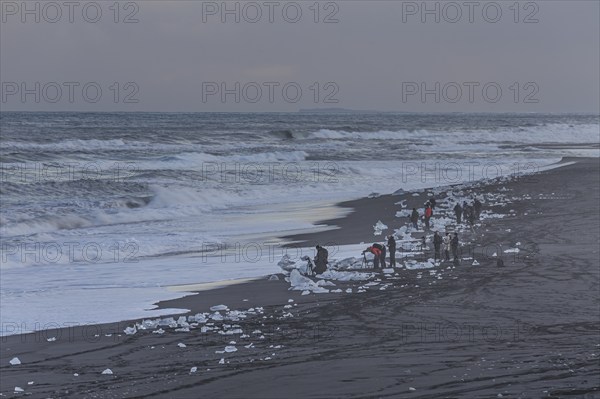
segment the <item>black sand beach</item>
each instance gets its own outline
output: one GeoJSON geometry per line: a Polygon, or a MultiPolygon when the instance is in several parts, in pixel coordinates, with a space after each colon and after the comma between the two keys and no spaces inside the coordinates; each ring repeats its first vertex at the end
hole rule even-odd
{"type": "MultiPolygon", "coordinates": [[[[397,269],[398,277],[380,277],[387,290],[375,287],[362,294],[314,294],[303,296],[283,281],[257,280],[158,304],[162,307],[191,309],[191,315],[222,303],[233,309],[264,307],[264,311],[235,322],[244,334],[231,335],[167,330],[163,335],[141,330],[133,336],[122,333],[133,321],[3,337],[0,354],[1,392],[3,397],[63,398],[159,398],[331,398],[336,397],[485,398],[600,398],[600,330],[599,229],[600,170],[598,159],[567,159],[574,164],[514,180],[464,189],[476,193],[507,193],[512,199],[510,204],[493,208],[505,218],[484,220],[473,232],[460,237],[475,245],[464,249],[463,257],[476,257],[479,267],[465,261],[454,269],[443,263],[436,271],[397,269]],[[514,247],[520,242],[521,252],[504,254],[505,266],[499,269],[491,252],[514,247]],[[237,352],[216,353],[235,340],[237,352]],[[17,356],[23,364],[11,366],[8,361],[17,356]],[[112,375],[100,374],[109,367],[112,375]],[[15,386],[25,391],[15,393],[15,386]]],[[[357,200],[342,205],[355,209],[347,218],[329,222],[340,229],[290,238],[297,242],[346,244],[373,241],[373,222],[379,219],[396,229],[407,221],[393,216],[399,208],[394,204],[405,197],[408,207],[421,206],[425,197],[408,195],[357,200]]],[[[346,283],[338,288],[352,287],[360,283],[346,283]]]]}

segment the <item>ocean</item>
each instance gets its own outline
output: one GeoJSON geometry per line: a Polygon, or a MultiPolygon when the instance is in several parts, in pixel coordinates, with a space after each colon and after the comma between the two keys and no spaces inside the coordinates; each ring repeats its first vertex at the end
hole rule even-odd
{"type": "Polygon", "coordinates": [[[465,182],[542,170],[566,156],[599,156],[600,125],[598,115],[337,113],[34,113],[4,112],[0,114],[1,199],[0,220],[0,309],[1,335],[26,332],[69,323],[107,322],[159,314],[148,311],[156,301],[183,295],[169,286],[261,276],[277,272],[283,236],[325,228],[315,222],[344,214],[334,203],[372,195],[465,182]]]}

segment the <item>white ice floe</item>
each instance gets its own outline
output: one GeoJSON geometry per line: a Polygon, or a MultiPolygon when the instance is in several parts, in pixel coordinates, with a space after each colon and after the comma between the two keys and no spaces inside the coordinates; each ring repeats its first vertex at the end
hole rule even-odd
{"type": "Polygon", "coordinates": [[[319,286],[319,285],[309,278],[300,274],[298,270],[294,269],[290,274],[290,278],[291,290],[296,290],[303,291],[302,294],[303,296],[305,291],[316,293],[328,293],[329,290],[319,286]]]}
{"type": "Polygon", "coordinates": [[[234,335],[243,334],[243,330],[238,328],[239,329],[235,329],[224,331],[219,331],[219,334],[226,335],[234,335]]]}
{"type": "Polygon", "coordinates": [[[392,268],[386,268],[382,270],[384,274],[385,273],[388,274],[392,274],[396,271],[392,268]]]}
{"type": "Polygon", "coordinates": [[[108,369],[103,370],[101,374],[104,375],[112,375],[113,373],[113,372],[110,368],[106,368],[108,369]]]}
{"type": "Polygon", "coordinates": [[[223,316],[218,311],[210,315],[210,319],[217,321],[221,321],[223,320],[223,316]]]}
{"type": "Polygon", "coordinates": [[[383,230],[387,230],[388,228],[388,226],[383,223],[379,220],[378,221],[373,227],[374,227],[374,235],[381,235],[383,230]]]}
{"type": "Polygon", "coordinates": [[[423,269],[434,268],[435,266],[434,260],[431,258],[424,262],[418,262],[415,260],[406,260],[405,265],[406,269],[410,270],[417,269],[423,269]]]}
{"type": "Polygon", "coordinates": [[[220,304],[221,305],[217,305],[210,307],[210,310],[213,312],[219,311],[228,310],[228,307],[226,305],[220,304]]]}
{"type": "Polygon", "coordinates": [[[330,286],[335,286],[335,284],[333,282],[324,280],[320,280],[316,282],[317,285],[321,287],[330,286]]]}
{"type": "Polygon", "coordinates": [[[194,323],[192,322],[199,323],[206,323],[207,321],[208,314],[204,313],[197,313],[196,315],[190,316],[188,318],[189,322],[194,323]]]}
{"type": "Polygon", "coordinates": [[[326,270],[325,272],[320,275],[320,277],[326,279],[330,280],[345,281],[358,281],[369,280],[377,275],[374,273],[351,271],[326,270]]]}
{"type": "Polygon", "coordinates": [[[137,333],[137,330],[135,326],[133,327],[127,327],[124,331],[125,334],[128,335],[133,335],[137,333]]]}
{"type": "Polygon", "coordinates": [[[505,250],[504,249],[504,253],[516,253],[520,252],[520,249],[518,248],[510,248],[505,250]]]}
{"type": "Polygon", "coordinates": [[[279,267],[286,272],[290,272],[297,267],[296,262],[292,260],[289,254],[284,254],[282,258],[278,263],[279,267]]]}
{"type": "Polygon", "coordinates": [[[14,366],[17,365],[18,365],[22,364],[19,358],[17,357],[13,357],[15,358],[11,359],[9,363],[14,366]]]}
{"type": "Polygon", "coordinates": [[[237,347],[233,346],[226,346],[224,349],[225,352],[228,353],[236,352],[238,350],[237,347]]]}

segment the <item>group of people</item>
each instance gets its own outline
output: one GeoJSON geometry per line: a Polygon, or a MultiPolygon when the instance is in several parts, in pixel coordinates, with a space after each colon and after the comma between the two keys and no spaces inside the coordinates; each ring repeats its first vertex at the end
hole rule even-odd
{"type": "Polygon", "coordinates": [[[457,224],[468,223],[472,228],[475,222],[475,221],[479,219],[481,214],[482,208],[482,203],[476,197],[471,205],[464,201],[463,202],[462,207],[458,202],[454,208],[457,224]]]}
{"type": "Polygon", "coordinates": [[[381,268],[381,269],[386,268],[386,257],[387,251],[389,248],[390,267],[395,267],[396,265],[395,257],[396,251],[396,244],[395,237],[391,235],[387,237],[387,249],[385,244],[374,243],[362,252],[363,257],[367,252],[373,254],[374,258],[373,262],[375,270],[381,268]]]}
{"type": "Polygon", "coordinates": [[[458,253],[459,241],[458,237],[458,233],[454,232],[452,236],[448,231],[443,238],[437,230],[434,235],[433,241],[434,245],[434,261],[442,260],[441,253],[444,252],[444,260],[449,262],[450,258],[450,251],[452,254],[454,263],[459,261],[458,253]]]}
{"type": "MultiPolygon", "coordinates": [[[[424,208],[424,212],[422,217],[425,224],[425,227],[428,231],[430,228],[430,220],[433,215],[433,211],[435,208],[436,202],[434,198],[432,197],[425,203],[424,208]]],[[[418,223],[420,216],[418,211],[414,207],[410,216],[410,220],[412,224],[414,229],[418,229],[418,223]]]]}
{"type": "MultiPolygon", "coordinates": [[[[480,219],[482,208],[482,202],[477,197],[470,205],[464,200],[462,206],[458,202],[453,209],[456,217],[457,224],[465,223],[473,227],[475,221],[480,219]]],[[[433,211],[435,208],[436,202],[434,198],[431,198],[425,203],[423,215],[420,215],[416,208],[413,208],[409,218],[412,225],[415,230],[418,229],[418,223],[419,219],[422,219],[425,225],[426,231],[431,229],[430,220],[433,215],[433,211]]]]}
{"type": "MultiPolygon", "coordinates": [[[[446,232],[443,238],[437,230],[433,236],[434,252],[434,261],[450,261],[450,253],[455,264],[459,261],[459,242],[458,233],[452,233],[446,232]],[[442,252],[444,256],[442,260],[442,252]]],[[[387,249],[385,244],[374,243],[367,248],[362,252],[363,257],[366,253],[371,253],[374,257],[373,264],[375,269],[381,269],[386,268],[386,257],[389,250],[389,267],[395,267],[396,241],[393,235],[387,236],[387,249]]],[[[467,223],[472,227],[480,217],[482,209],[482,203],[476,197],[470,205],[464,200],[462,206],[458,202],[453,209],[456,217],[456,224],[467,223]]],[[[328,259],[328,251],[320,245],[316,245],[317,254],[314,260],[315,264],[314,273],[320,274],[326,271],[328,259]]],[[[435,198],[430,198],[425,204],[423,219],[427,230],[430,230],[430,220],[433,215],[436,203],[435,198]]],[[[417,230],[420,216],[416,208],[413,208],[410,218],[413,227],[417,230]]],[[[422,250],[426,247],[425,237],[422,237],[422,250]]]]}

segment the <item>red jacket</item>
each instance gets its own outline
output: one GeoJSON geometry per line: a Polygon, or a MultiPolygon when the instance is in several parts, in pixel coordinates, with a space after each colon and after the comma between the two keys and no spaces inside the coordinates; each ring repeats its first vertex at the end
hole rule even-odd
{"type": "Polygon", "coordinates": [[[429,207],[428,206],[425,210],[425,217],[430,218],[432,215],[432,209],[429,207]]]}
{"type": "Polygon", "coordinates": [[[377,257],[379,257],[381,256],[381,252],[378,248],[374,247],[369,247],[369,251],[377,257]]]}

